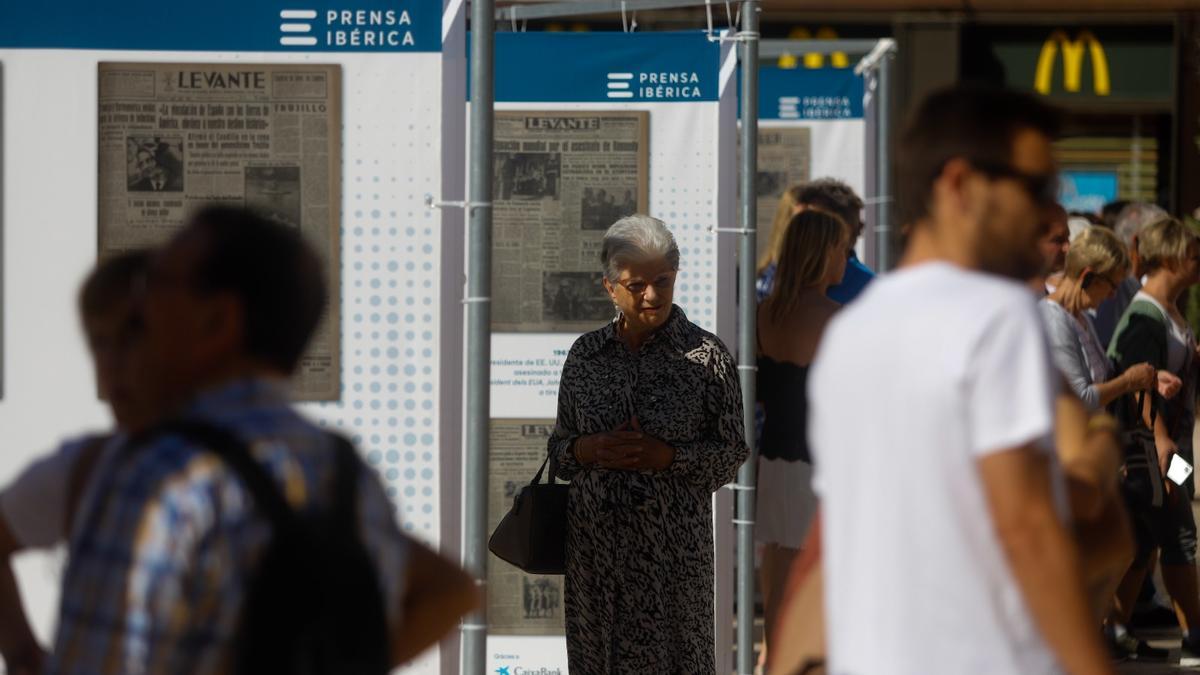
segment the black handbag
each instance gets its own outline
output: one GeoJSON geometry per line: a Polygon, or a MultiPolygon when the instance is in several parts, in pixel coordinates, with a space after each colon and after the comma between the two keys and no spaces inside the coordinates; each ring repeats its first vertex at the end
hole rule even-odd
{"type": "Polygon", "coordinates": [[[1151,424],[1147,427],[1141,414],[1146,393],[1142,390],[1135,398],[1135,409],[1129,417],[1121,438],[1124,454],[1124,468],[1123,489],[1126,494],[1141,506],[1162,507],[1164,494],[1164,485],[1159,463],[1153,426],[1159,412],[1154,393],[1151,394],[1151,424]]]}
{"type": "Polygon", "coordinates": [[[555,482],[556,464],[548,456],[530,484],[516,494],[512,507],[497,526],[489,541],[489,550],[499,558],[528,573],[537,574],[565,574],[567,535],[568,484],[555,482]],[[549,462],[551,475],[546,483],[540,482],[549,462]]]}

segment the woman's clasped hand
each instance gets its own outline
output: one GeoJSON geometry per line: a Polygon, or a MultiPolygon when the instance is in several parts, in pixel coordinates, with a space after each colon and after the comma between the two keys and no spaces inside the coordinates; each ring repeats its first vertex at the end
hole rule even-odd
{"type": "Polygon", "coordinates": [[[583,436],[576,441],[575,452],[577,459],[584,464],[593,464],[600,468],[617,470],[654,471],[664,470],[670,466],[674,458],[675,452],[673,448],[664,442],[643,432],[638,420],[635,416],[630,421],[611,431],[583,436]]]}

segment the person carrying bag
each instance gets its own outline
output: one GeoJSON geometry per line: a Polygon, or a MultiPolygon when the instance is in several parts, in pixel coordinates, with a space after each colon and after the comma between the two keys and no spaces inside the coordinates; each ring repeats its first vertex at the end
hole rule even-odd
{"type": "Polygon", "coordinates": [[[1153,427],[1159,412],[1156,394],[1151,393],[1151,407],[1150,422],[1147,426],[1142,413],[1146,392],[1142,391],[1135,396],[1125,396],[1125,404],[1133,407],[1124,414],[1124,427],[1121,438],[1124,455],[1121,486],[1131,510],[1136,518],[1143,510],[1163,507],[1164,487],[1153,427]]]}
{"type": "Polygon", "coordinates": [[[565,575],[566,555],[568,483],[556,483],[554,477],[558,467],[552,456],[547,456],[531,483],[515,494],[513,506],[500,522],[489,540],[489,550],[499,558],[528,573],[565,575]],[[541,482],[548,463],[551,469],[546,483],[541,482]]]}

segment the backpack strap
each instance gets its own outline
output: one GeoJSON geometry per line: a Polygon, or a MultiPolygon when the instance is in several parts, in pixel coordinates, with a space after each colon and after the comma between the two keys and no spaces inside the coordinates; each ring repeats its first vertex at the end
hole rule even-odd
{"type": "Polygon", "coordinates": [[[296,515],[284,499],[275,482],[258,461],[254,459],[246,443],[229,430],[209,422],[189,419],[170,421],[159,426],[152,432],[151,436],[178,435],[205,448],[220,457],[239,477],[252,495],[256,505],[268,518],[277,531],[296,525],[296,515]]]}

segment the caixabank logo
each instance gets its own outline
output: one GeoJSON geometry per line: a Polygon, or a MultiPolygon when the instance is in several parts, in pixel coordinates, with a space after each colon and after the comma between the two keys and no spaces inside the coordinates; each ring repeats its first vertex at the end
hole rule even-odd
{"type": "Polygon", "coordinates": [[[337,48],[342,47],[392,49],[400,47],[412,47],[416,45],[412,17],[409,11],[404,9],[299,9],[282,9],[279,14],[280,44],[287,47],[310,48],[314,47],[337,48]]]}

